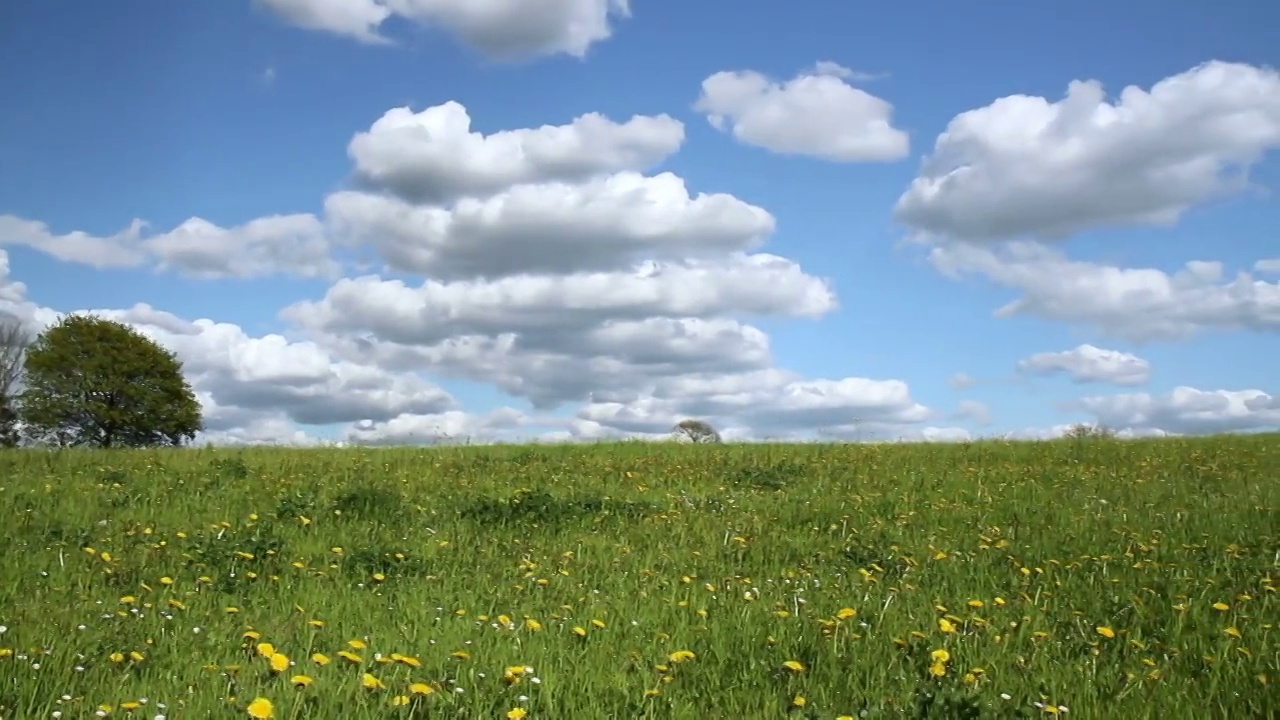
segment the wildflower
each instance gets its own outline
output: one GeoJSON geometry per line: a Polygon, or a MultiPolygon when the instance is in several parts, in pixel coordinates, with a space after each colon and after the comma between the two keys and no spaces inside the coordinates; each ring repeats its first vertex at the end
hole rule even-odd
{"type": "Polygon", "coordinates": [[[956,633],[957,629],[954,623],[946,618],[939,618],[938,625],[941,632],[949,634],[956,633]]]}
{"type": "Polygon", "coordinates": [[[262,697],[257,697],[248,705],[247,710],[248,716],[257,720],[266,720],[274,717],[274,706],[269,699],[262,697]]]}
{"type": "Polygon", "coordinates": [[[295,675],[290,680],[291,684],[300,689],[304,689],[312,684],[313,680],[310,676],[304,675],[295,675]]]}
{"type": "Polygon", "coordinates": [[[692,651],[686,650],[679,650],[669,654],[668,658],[671,663],[680,663],[689,660],[695,659],[696,655],[692,651]]]}
{"type": "Polygon", "coordinates": [[[291,663],[286,654],[276,652],[272,654],[269,659],[270,669],[276,673],[282,673],[290,667],[291,663]]]}
{"type": "Polygon", "coordinates": [[[385,683],[370,673],[364,673],[361,679],[361,683],[364,688],[372,690],[381,689],[385,688],[385,683]]]}
{"type": "Polygon", "coordinates": [[[525,709],[517,707],[510,710],[506,713],[506,717],[510,720],[521,720],[527,716],[527,712],[525,709]]]}
{"type": "Polygon", "coordinates": [[[806,671],[806,666],[801,662],[797,660],[787,660],[782,664],[785,669],[798,673],[806,671]]]}
{"type": "Polygon", "coordinates": [[[1099,626],[1094,629],[1101,636],[1110,639],[1114,638],[1116,635],[1115,631],[1110,626],[1099,626]]]}
{"type": "Polygon", "coordinates": [[[410,684],[409,691],[412,695],[425,696],[433,693],[434,689],[427,683],[416,682],[410,684]]]}
{"type": "Polygon", "coordinates": [[[322,653],[316,653],[311,656],[311,660],[318,666],[323,666],[328,664],[331,662],[330,658],[322,653]]]}

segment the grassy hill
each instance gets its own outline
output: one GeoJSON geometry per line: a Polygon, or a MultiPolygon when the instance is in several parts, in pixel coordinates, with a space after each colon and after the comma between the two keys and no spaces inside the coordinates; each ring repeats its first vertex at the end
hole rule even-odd
{"type": "Polygon", "coordinates": [[[1280,435],[1196,439],[923,445],[683,445],[638,443],[567,447],[0,453],[0,717],[237,718],[712,718],[963,717],[1257,718],[1280,712],[1280,600],[1280,435]]]}

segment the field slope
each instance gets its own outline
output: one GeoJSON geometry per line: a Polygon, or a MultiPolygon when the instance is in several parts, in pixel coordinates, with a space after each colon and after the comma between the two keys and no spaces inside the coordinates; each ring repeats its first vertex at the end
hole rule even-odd
{"type": "Polygon", "coordinates": [[[1065,714],[1073,718],[1262,718],[1279,713],[1280,436],[1262,435],[1189,440],[893,445],[688,446],[634,443],[579,447],[0,453],[0,718],[399,718],[1004,718],[1065,714]]]}

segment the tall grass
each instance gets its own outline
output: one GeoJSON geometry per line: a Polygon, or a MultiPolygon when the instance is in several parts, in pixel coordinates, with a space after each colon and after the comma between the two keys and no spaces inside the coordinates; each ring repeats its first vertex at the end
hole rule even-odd
{"type": "Polygon", "coordinates": [[[463,718],[1014,718],[1066,713],[1079,718],[1261,718],[1280,712],[1276,585],[1280,583],[1280,436],[1183,440],[900,445],[698,446],[623,444],[584,447],[0,453],[0,718],[94,717],[463,718]]]}

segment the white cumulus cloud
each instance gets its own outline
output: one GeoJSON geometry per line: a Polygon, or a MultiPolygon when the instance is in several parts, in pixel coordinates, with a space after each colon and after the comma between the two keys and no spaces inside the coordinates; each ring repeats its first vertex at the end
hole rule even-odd
{"type": "Polygon", "coordinates": [[[909,150],[909,134],[892,125],[893,105],[845,81],[853,75],[852,71],[829,61],[821,62],[783,83],[751,70],[717,72],[703,81],[701,94],[693,108],[705,114],[715,128],[731,132],[739,141],[783,154],[804,155],[839,162],[893,161],[905,157],[909,150]]]}
{"type": "Polygon", "coordinates": [[[620,124],[598,113],[583,114],[567,124],[500,131],[486,135],[471,129],[471,117],[463,105],[453,100],[415,112],[405,106],[389,110],[367,130],[356,134],[347,147],[358,177],[410,200],[442,202],[462,196],[487,197],[517,184],[556,181],[573,182],[624,170],[644,171],[656,165],[678,150],[684,141],[684,124],[668,115],[635,116],[620,124]]]}
{"type": "Polygon", "coordinates": [[[1064,322],[1095,327],[1108,336],[1136,341],[1184,339],[1205,331],[1243,329],[1264,332],[1280,332],[1280,282],[1268,282],[1242,271],[1229,278],[1221,262],[1191,261],[1173,275],[1154,268],[1124,268],[1066,258],[1061,252],[1037,243],[1017,242],[985,247],[969,243],[946,243],[930,248],[929,261],[943,273],[955,277],[976,274],[1021,293],[1021,297],[998,309],[996,314],[1003,317],[1026,314],[1064,322]]]}
{"type": "Polygon", "coordinates": [[[650,178],[630,171],[574,184],[562,182],[518,185],[486,200],[463,199],[448,208],[410,203],[387,195],[353,191],[336,192],[326,199],[326,215],[334,236],[347,244],[374,248],[393,269],[437,278],[494,277],[523,273],[562,273],[580,271],[616,271],[646,260],[710,257],[761,246],[773,231],[776,220],[765,210],[723,193],[690,195],[682,179],[668,172],[650,178]]]}
{"type": "Polygon", "coordinates": [[[1249,170],[1268,151],[1280,146],[1280,74],[1274,69],[1214,60],[1161,80],[1148,89],[1126,86],[1112,102],[1099,81],[1072,81],[1064,99],[1055,102],[1038,96],[1012,95],[954,117],[893,211],[897,220],[921,232],[979,241],[1018,237],[1059,238],[1096,226],[1128,224],[1172,225],[1191,206],[1245,188],[1249,170]]]}
{"type": "Polygon", "coordinates": [[[1036,353],[1018,362],[1018,369],[1026,373],[1044,375],[1064,373],[1077,383],[1110,383],[1118,385],[1141,385],[1149,380],[1151,368],[1149,361],[1130,353],[1096,347],[1090,344],[1082,344],[1068,351],[1036,353]]]}
{"type": "Polygon", "coordinates": [[[385,44],[391,41],[382,31],[384,23],[393,16],[428,27],[443,27],[491,57],[516,58],[563,53],[578,57],[584,57],[590,46],[612,36],[612,19],[630,17],[629,0],[540,0],[536,3],[525,0],[255,0],[294,25],[349,37],[371,44],[385,44]]]}
{"type": "Polygon", "coordinates": [[[1181,386],[1163,394],[1140,393],[1087,397],[1078,402],[1081,407],[1096,417],[1101,423],[1111,427],[1131,429],[1149,434],[1165,433],[1190,435],[1229,432],[1273,430],[1280,429],[1280,398],[1258,389],[1234,390],[1205,390],[1181,386]]]}

